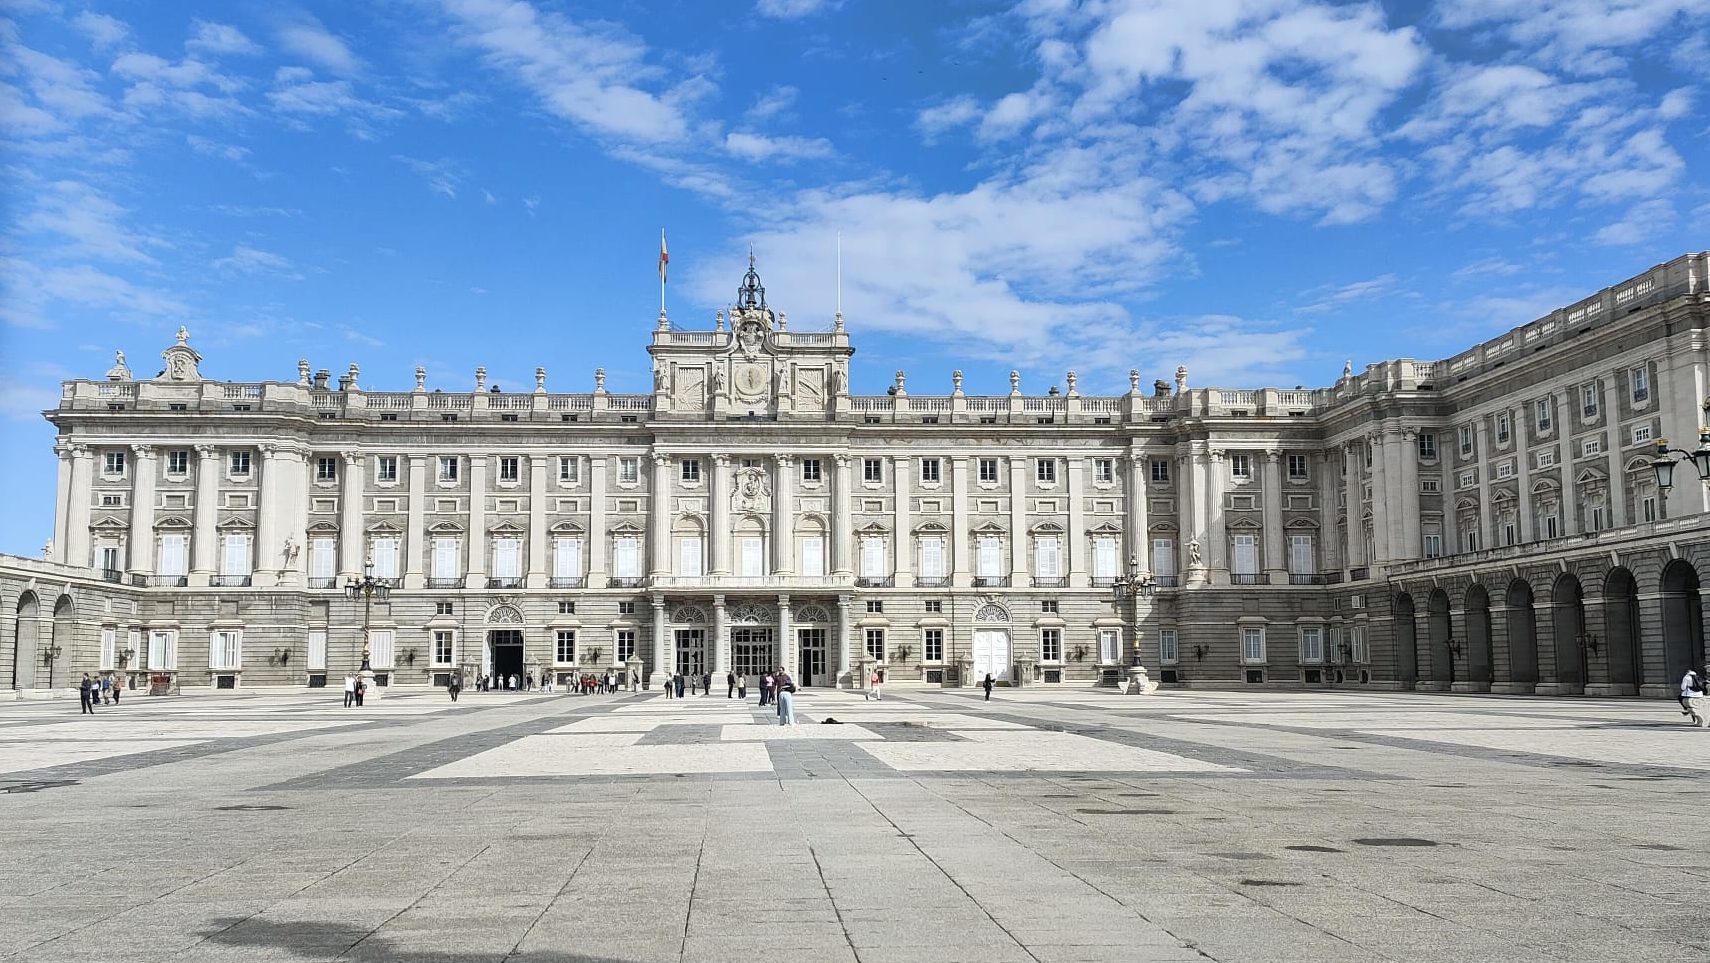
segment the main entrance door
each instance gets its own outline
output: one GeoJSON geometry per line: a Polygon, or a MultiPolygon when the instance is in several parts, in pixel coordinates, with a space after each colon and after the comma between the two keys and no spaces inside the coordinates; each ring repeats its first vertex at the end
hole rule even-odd
{"type": "Polygon", "coordinates": [[[780,664],[773,629],[769,627],[736,626],[731,629],[732,657],[732,671],[739,676],[759,677],[778,668],[780,664]]]}
{"type": "Polygon", "coordinates": [[[676,671],[688,675],[699,675],[707,671],[710,664],[706,657],[705,648],[705,632],[701,629],[679,629],[674,632],[676,658],[676,671]]]}
{"type": "Polygon", "coordinates": [[[502,681],[513,675],[522,681],[525,671],[523,635],[520,630],[496,630],[488,631],[488,640],[493,677],[502,681]]]}
{"type": "Polygon", "coordinates": [[[797,630],[799,659],[799,675],[798,684],[804,686],[819,686],[828,684],[826,665],[826,630],[821,628],[802,628],[797,630]]]}
{"type": "Polygon", "coordinates": [[[973,635],[973,676],[976,683],[982,681],[989,672],[996,681],[1007,681],[1011,679],[1012,663],[1010,652],[1010,640],[1007,630],[976,628],[973,635]]]}

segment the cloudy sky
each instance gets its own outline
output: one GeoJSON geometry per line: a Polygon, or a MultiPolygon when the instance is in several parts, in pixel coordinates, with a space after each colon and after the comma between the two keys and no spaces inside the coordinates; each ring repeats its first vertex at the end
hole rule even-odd
{"type": "Polygon", "coordinates": [[[1010,367],[1038,392],[1077,369],[1084,392],[1125,390],[1130,366],[1150,381],[1186,363],[1194,385],[1329,384],[1346,360],[1444,356],[1705,242],[1710,203],[1710,19],[1690,0],[1443,0],[1434,4],[1202,0],[563,2],[552,0],[368,0],[362,3],[0,0],[0,124],[7,132],[0,260],[0,455],[12,466],[0,550],[35,554],[52,528],[53,435],[39,416],[67,377],[101,377],[120,348],[146,377],[183,323],[212,378],[294,380],[297,358],[337,370],[358,362],[367,387],[407,390],[420,363],[434,386],[467,390],[479,364],[503,387],[529,387],[540,364],[553,390],[586,391],[602,365],[613,390],[647,390],[645,343],[658,309],[658,232],[670,231],[672,321],[703,328],[732,298],[752,245],[772,302],[801,330],[830,325],[841,233],[843,309],[857,344],[853,390],[877,393],[904,367],[912,392],[948,392],[951,369],[965,369],[969,393],[1004,392],[1010,367]]]}

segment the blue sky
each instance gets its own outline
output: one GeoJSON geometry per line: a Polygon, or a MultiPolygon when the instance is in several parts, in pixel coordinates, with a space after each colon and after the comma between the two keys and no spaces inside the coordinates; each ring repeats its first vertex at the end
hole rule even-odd
{"type": "Polygon", "coordinates": [[[752,244],[772,302],[801,330],[829,326],[841,231],[844,311],[856,344],[853,390],[877,393],[904,367],[914,393],[945,392],[959,367],[971,393],[1004,392],[1011,367],[1037,392],[1078,370],[1083,392],[1124,391],[1130,366],[1149,382],[1187,364],[1193,385],[1329,384],[1347,360],[1444,356],[1679,253],[1706,247],[1710,22],[1686,0],[1448,0],[1434,4],[1195,0],[612,2],[403,0],[333,3],[0,0],[0,124],[7,132],[0,252],[0,453],[11,467],[0,550],[34,555],[51,530],[54,466],[46,409],[66,377],[101,377],[118,348],[146,375],[183,323],[212,378],[294,380],[297,358],[337,371],[358,362],[366,387],[407,390],[420,363],[435,387],[469,389],[478,364],[501,386],[529,387],[538,364],[554,390],[589,391],[598,365],[615,391],[647,390],[645,343],[657,313],[657,234],[669,229],[673,322],[703,328],[732,298],[752,244]]]}

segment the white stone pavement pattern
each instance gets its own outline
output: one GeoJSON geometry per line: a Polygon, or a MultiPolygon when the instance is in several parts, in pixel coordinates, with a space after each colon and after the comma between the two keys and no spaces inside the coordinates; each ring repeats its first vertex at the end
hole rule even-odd
{"type": "Polygon", "coordinates": [[[64,702],[0,704],[0,959],[33,961],[713,961],[980,961],[1677,961],[1710,958],[1710,731],[1687,728],[1671,703],[1298,692],[1163,692],[1137,699],[1081,690],[966,692],[891,688],[882,704],[835,692],[802,692],[796,728],[777,727],[772,710],[712,697],[606,696],[396,695],[357,710],[341,708],[338,694],[132,699],[83,718],[64,702]]]}

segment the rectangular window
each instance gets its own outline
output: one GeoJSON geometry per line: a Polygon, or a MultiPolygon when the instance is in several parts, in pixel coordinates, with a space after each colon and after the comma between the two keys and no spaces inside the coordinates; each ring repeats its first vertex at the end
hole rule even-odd
{"type": "Polygon", "coordinates": [[[1634,426],[1631,432],[1632,444],[1638,445],[1652,442],[1654,435],[1653,427],[1647,424],[1634,426]]]}
{"type": "Polygon", "coordinates": [[[1537,467],[1544,468],[1553,466],[1557,463],[1556,452],[1553,448],[1538,452],[1535,459],[1537,467]]]}
{"type": "Polygon", "coordinates": [[[1290,481],[1305,481],[1308,477],[1308,461],[1306,455],[1290,454],[1287,458],[1287,473],[1290,481]]]}
{"type": "Polygon", "coordinates": [[[167,452],[166,473],[170,476],[183,476],[188,474],[188,451],[176,450],[167,452]]]}
{"type": "Polygon", "coordinates": [[[176,656],[177,630],[152,630],[150,634],[147,669],[156,670],[176,670],[176,656]]]}
{"type": "Polygon", "coordinates": [[[922,484],[934,485],[941,483],[941,460],[937,458],[921,458],[919,465],[919,479],[922,484]]]}
{"type": "Polygon", "coordinates": [[[1511,437],[1511,419],[1507,411],[1496,415],[1496,439],[1499,444],[1507,444],[1511,437]]]}
{"type": "Polygon", "coordinates": [[[221,541],[223,545],[220,574],[224,576],[241,577],[249,575],[251,570],[251,546],[252,536],[248,534],[226,534],[221,541]]]}
{"type": "Polygon", "coordinates": [[[435,611],[436,615],[454,615],[454,603],[449,601],[435,601],[435,611]]]}
{"type": "Polygon", "coordinates": [[[633,601],[620,601],[618,604],[618,611],[620,615],[634,615],[636,612],[636,603],[633,601]]]}
{"type": "Polygon", "coordinates": [[[1630,380],[1632,401],[1636,405],[1647,403],[1650,395],[1648,366],[1639,366],[1630,370],[1630,380]]]}
{"type": "Polygon", "coordinates": [[[1037,458],[1035,464],[1036,470],[1036,481],[1043,485],[1056,483],[1057,463],[1055,459],[1037,458]]]}
{"type": "Polygon", "coordinates": [[[100,658],[99,669],[104,670],[111,670],[115,667],[117,639],[117,627],[107,626],[102,629],[100,658]]]}
{"type": "Polygon", "coordinates": [[[1175,551],[1175,543],[1173,539],[1167,538],[1154,538],[1152,542],[1152,566],[1155,574],[1163,576],[1172,576],[1176,575],[1175,551]]]}
{"type": "Polygon", "coordinates": [[[438,480],[442,482],[453,483],[458,481],[460,476],[460,459],[455,456],[439,456],[438,461],[438,480]]]}
{"type": "Polygon", "coordinates": [[[1040,610],[1042,614],[1056,615],[1060,613],[1059,601],[1055,600],[1045,600],[1040,602],[1040,610]]]}
{"type": "Polygon", "coordinates": [[[871,535],[861,537],[861,576],[867,578],[882,578],[886,576],[885,538],[871,535]]]}
{"type": "Polygon", "coordinates": [[[618,459],[618,483],[623,484],[633,484],[638,483],[639,479],[640,458],[633,456],[623,456],[618,459]]]}
{"type": "Polygon", "coordinates": [[[1428,461],[1437,459],[1437,447],[1434,433],[1426,432],[1421,432],[1418,437],[1418,454],[1420,459],[1428,461]]]}
{"type": "Polygon", "coordinates": [[[574,456],[559,456],[557,460],[559,482],[567,484],[573,484],[579,481],[579,459],[574,456]]]}
{"type": "Polygon", "coordinates": [[[922,661],[930,663],[938,663],[944,660],[944,630],[934,628],[924,629],[922,635],[922,661]]]}
{"type": "Polygon", "coordinates": [[[1047,628],[1040,631],[1040,661],[1046,663],[1054,663],[1061,662],[1062,658],[1061,629],[1047,628]]]}
{"type": "Polygon", "coordinates": [[[1232,478],[1240,480],[1248,480],[1252,478],[1251,455],[1237,453],[1230,456],[1230,468],[1232,478]]]}
{"type": "Polygon", "coordinates": [[[996,536],[980,536],[977,540],[977,576],[984,578],[994,578],[1003,576],[1003,540],[996,536]]]}
{"type": "Polygon", "coordinates": [[[1316,573],[1313,535],[1289,535],[1289,561],[1291,573],[1299,575],[1312,575],[1316,573]]]}
{"type": "Polygon", "coordinates": [[[1507,479],[1513,477],[1515,473],[1515,466],[1513,460],[1507,460],[1497,464],[1495,474],[1497,479],[1507,479]]]}
{"type": "Polygon", "coordinates": [[[338,458],[326,456],[316,458],[315,480],[325,482],[336,481],[338,474],[338,458]]]}
{"type": "Polygon", "coordinates": [[[1266,660],[1266,647],[1265,632],[1262,627],[1242,627],[1241,632],[1241,653],[1242,661],[1247,664],[1263,664],[1266,660]]]}
{"type": "Polygon", "coordinates": [[[1257,550],[1257,535],[1233,535],[1232,542],[1233,549],[1230,570],[1232,575],[1256,575],[1258,571],[1257,550]]]}
{"type": "Polygon", "coordinates": [[[1658,504],[1656,495],[1647,495],[1641,498],[1640,506],[1641,510],[1640,516],[1642,522],[1655,522],[1658,517],[1658,504]]]}
{"type": "Polygon", "coordinates": [[[1055,536],[1036,536],[1035,541],[1035,574],[1042,578],[1059,578],[1061,573],[1060,554],[1060,539],[1055,536]]]}
{"type": "Polygon", "coordinates": [[[369,632],[371,663],[371,667],[377,669],[392,669],[395,664],[395,632],[391,629],[374,629],[369,632]]]}
{"type": "Polygon", "coordinates": [[[1112,580],[1119,574],[1117,540],[1114,536],[1103,535],[1094,537],[1092,544],[1092,575],[1095,579],[1112,580]]]}
{"type": "Polygon", "coordinates": [[[825,577],[825,539],[821,536],[806,536],[800,540],[800,571],[802,576],[810,578],[825,577]]]}
{"type": "Polygon", "coordinates": [[[399,578],[399,553],[401,536],[376,536],[371,543],[371,555],[374,565],[374,574],[376,578],[395,579],[399,578]]]}
{"type": "Polygon", "coordinates": [[[823,480],[823,462],[817,458],[808,458],[801,461],[801,479],[804,484],[817,484],[823,480]]]}
{"type": "Polygon", "coordinates": [[[614,647],[617,663],[625,663],[635,655],[637,644],[637,631],[633,629],[619,629],[614,634],[614,647]]]}
{"type": "Polygon", "coordinates": [[[1120,632],[1115,629],[1100,629],[1097,634],[1098,656],[1100,665],[1117,665],[1120,661],[1120,632]]]}
{"type": "Polygon", "coordinates": [[[1158,633],[1160,650],[1159,659],[1161,664],[1177,664],[1179,656],[1177,631],[1173,629],[1160,629],[1158,633]]]}
{"type": "Polygon", "coordinates": [[[162,577],[184,577],[187,573],[187,546],[188,536],[180,534],[166,534],[159,537],[156,571],[162,577]]]}
{"type": "Polygon", "coordinates": [[[988,484],[999,482],[999,461],[994,458],[980,458],[978,462],[978,481],[988,484]]]}
{"type": "Polygon", "coordinates": [[[1442,534],[1423,534],[1423,548],[1424,558],[1433,559],[1441,557],[1442,553],[1442,534]]]}
{"type": "Polygon", "coordinates": [[[1552,514],[1543,518],[1544,526],[1544,537],[1548,539],[1553,539],[1560,536],[1560,527],[1558,517],[1552,514]]]}
{"type": "Polygon", "coordinates": [[[1093,460],[1094,476],[1094,482],[1100,484],[1110,484],[1115,482],[1115,460],[1108,458],[1097,458],[1093,460]]]}
{"type": "MultiPolygon", "coordinates": [[[[1476,552],[1480,550],[1480,536],[1477,529],[1468,527],[1462,530],[1462,538],[1463,550],[1467,552],[1476,552]]],[[[1469,525],[1476,522],[1472,519],[1464,519],[1469,525]]]]}
{"type": "Polygon", "coordinates": [[[1598,455],[1602,453],[1602,444],[1601,439],[1588,439],[1583,442],[1581,447],[1582,457],[1590,457],[1598,455]]]}
{"type": "Polygon", "coordinates": [[[383,483],[389,483],[396,482],[398,478],[398,458],[394,456],[383,456],[377,456],[376,465],[376,481],[383,483]]]}
{"type": "Polygon", "coordinates": [[[619,536],[614,541],[613,556],[614,560],[613,573],[615,577],[631,579],[640,577],[640,538],[632,536],[619,536]]]}
{"type": "Polygon", "coordinates": [[[229,453],[228,466],[230,475],[238,477],[249,476],[251,469],[251,453],[247,450],[236,450],[229,453]]]}
{"type": "Polygon", "coordinates": [[[939,599],[928,599],[923,602],[923,609],[926,613],[939,614],[943,613],[943,602],[939,599]]]}
{"type": "Polygon", "coordinates": [[[455,537],[435,537],[432,543],[433,553],[432,578],[440,580],[449,580],[461,577],[460,562],[460,540],[455,537]]]}
{"type": "Polygon", "coordinates": [[[125,452],[121,451],[109,451],[104,454],[103,473],[109,475],[123,475],[125,470],[125,452]]]}
{"type": "Polygon", "coordinates": [[[1548,432],[1552,426],[1552,406],[1549,399],[1540,399],[1535,402],[1535,420],[1539,431],[1548,432]]]}
{"type": "Polygon", "coordinates": [[[1464,425],[1459,428],[1459,446],[1461,455],[1469,456],[1473,453],[1475,432],[1473,426],[1464,425]]]}
{"type": "Polygon", "coordinates": [[[116,573],[120,571],[119,550],[118,546],[106,545],[96,548],[96,568],[106,573],[116,573]]]}
{"type": "Polygon", "coordinates": [[[763,537],[747,536],[738,539],[738,574],[743,577],[755,578],[762,577],[765,573],[765,541],[763,537]]]}
{"type": "Polygon", "coordinates": [[[920,539],[919,568],[919,577],[929,579],[937,579],[945,577],[945,539],[940,536],[927,536],[920,539]]]}
{"type": "Polygon", "coordinates": [[[1600,397],[1597,384],[1593,383],[1581,386],[1580,391],[1582,414],[1587,419],[1595,418],[1599,411],[1600,397]]]}
{"type": "Polygon", "coordinates": [[[498,460],[498,481],[502,483],[517,483],[520,479],[520,458],[516,456],[501,456],[498,460]]]}
{"type": "Polygon", "coordinates": [[[1154,459],[1150,461],[1150,475],[1152,483],[1163,484],[1168,484],[1170,480],[1170,464],[1168,460],[1154,459]]]}
{"type": "Polygon", "coordinates": [[[882,483],[884,475],[883,459],[875,458],[863,458],[863,481],[867,483],[882,483]]]}
{"type": "Polygon", "coordinates": [[[325,670],[327,666],[327,630],[323,628],[308,629],[307,636],[307,669],[311,671],[325,670]]]}
{"type": "Polygon", "coordinates": [[[702,575],[702,542],[698,536],[680,537],[678,543],[678,576],[697,577],[702,575]]]}
{"type": "Polygon", "coordinates": [[[680,480],[686,484],[698,484],[701,480],[701,461],[687,458],[680,463],[680,480]]]}
{"type": "Polygon", "coordinates": [[[1324,658],[1323,645],[1323,629],[1319,626],[1301,626],[1299,632],[1300,662],[1304,664],[1313,664],[1322,663],[1324,658]]]}
{"type": "Polygon", "coordinates": [[[555,536],[554,541],[554,568],[553,577],[557,579],[578,579],[582,573],[580,554],[580,539],[573,536],[555,536]]]}
{"type": "Polygon", "coordinates": [[[869,658],[881,662],[885,661],[885,630],[881,629],[870,628],[865,630],[864,637],[865,650],[869,658]]]}
{"type": "Polygon", "coordinates": [[[517,579],[521,577],[521,566],[522,544],[520,537],[501,537],[493,541],[493,562],[492,577],[500,579],[517,579]]]}
{"type": "Polygon", "coordinates": [[[431,638],[431,665],[438,667],[452,666],[454,660],[454,632],[450,630],[433,630],[431,638]]]}
{"type": "Polygon", "coordinates": [[[884,611],[884,604],[883,600],[869,599],[865,601],[865,611],[870,614],[882,614],[884,611]]]}
{"type": "Polygon", "coordinates": [[[1420,480],[1420,490],[1423,493],[1436,494],[1441,494],[1441,483],[1439,479],[1435,478],[1424,478],[1420,480]]]}
{"type": "Polygon", "coordinates": [[[1501,537],[1503,546],[1511,546],[1517,544],[1517,528],[1515,523],[1510,521],[1503,524],[1501,528],[1501,537]]]}
{"type": "Polygon", "coordinates": [[[241,632],[237,630],[219,630],[210,634],[209,668],[216,670],[235,670],[241,668],[241,632]]]}

